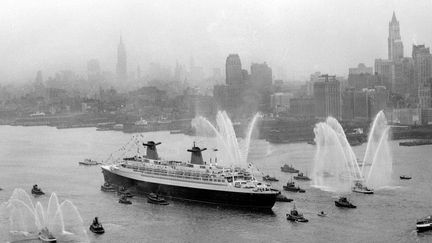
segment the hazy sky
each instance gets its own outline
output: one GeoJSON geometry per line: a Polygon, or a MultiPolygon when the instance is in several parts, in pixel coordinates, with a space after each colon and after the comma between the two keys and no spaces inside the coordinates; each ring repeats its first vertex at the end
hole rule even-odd
{"type": "Polygon", "coordinates": [[[144,72],[151,61],[173,66],[176,60],[188,66],[191,55],[195,60],[195,64],[208,69],[215,67],[223,68],[228,53],[239,53],[244,69],[250,69],[250,62],[268,62],[276,75],[281,66],[289,77],[300,78],[316,71],[346,76],[349,67],[356,66],[360,61],[372,66],[376,57],[387,58],[388,23],[394,10],[399,21],[406,56],[411,56],[412,43],[432,45],[432,0],[381,1],[373,0],[322,0],[318,1],[296,0],[227,1],[221,0],[168,1],[160,0],[147,1],[105,0],[96,1],[84,0],[1,0],[0,5],[0,82],[27,81],[34,78],[37,70],[42,70],[45,77],[52,75],[55,71],[69,69],[83,74],[88,60],[94,57],[100,61],[102,70],[115,71],[116,47],[121,34],[127,49],[129,70],[135,69],[138,64],[144,72]]]}

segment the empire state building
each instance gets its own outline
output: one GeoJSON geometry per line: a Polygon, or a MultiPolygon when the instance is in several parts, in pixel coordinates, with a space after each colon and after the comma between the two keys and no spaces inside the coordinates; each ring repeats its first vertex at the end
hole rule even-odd
{"type": "Polygon", "coordinates": [[[117,81],[123,82],[127,80],[127,57],[125,47],[123,43],[122,39],[120,36],[120,41],[118,45],[117,52],[117,63],[116,67],[117,81]]]}

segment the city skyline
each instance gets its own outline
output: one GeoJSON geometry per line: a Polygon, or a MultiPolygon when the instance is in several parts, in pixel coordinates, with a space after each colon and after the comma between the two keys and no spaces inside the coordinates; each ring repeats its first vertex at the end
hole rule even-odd
{"type": "Polygon", "coordinates": [[[80,74],[84,74],[87,61],[94,58],[100,61],[101,69],[115,73],[116,59],[116,48],[120,34],[123,38],[128,56],[128,70],[135,70],[138,65],[145,71],[150,63],[159,63],[173,67],[178,59],[179,63],[187,64],[190,57],[194,57],[196,65],[204,67],[206,71],[223,67],[223,62],[229,53],[238,53],[242,59],[243,66],[249,66],[254,62],[260,63],[267,62],[274,70],[276,78],[284,74],[289,78],[304,79],[316,71],[347,76],[348,68],[361,63],[372,66],[375,58],[385,58],[387,54],[387,25],[394,10],[401,25],[402,39],[405,45],[404,56],[409,56],[413,44],[423,44],[430,46],[432,39],[432,34],[426,30],[431,28],[432,24],[428,19],[428,13],[432,8],[432,1],[414,2],[385,2],[347,3],[335,1],[330,4],[325,4],[314,2],[293,2],[289,4],[278,2],[271,5],[260,2],[245,3],[215,2],[205,4],[191,1],[189,7],[179,6],[174,2],[140,4],[132,2],[122,3],[114,1],[107,3],[98,2],[86,3],[85,2],[41,4],[23,1],[22,4],[6,2],[2,12],[5,20],[0,26],[4,29],[4,35],[9,37],[6,44],[1,47],[4,61],[0,71],[0,83],[23,82],[33,78],[37,70],[41,70],[49,76],[60,70],[73,70],[80,74]],[[135,4],[137,9],[129,13],[124,11],[129,8],[135,4]],[[346,6],[346,11],[340,12],[335,11],[346,6]],[[370,16],[374,16],[366,19],[357,16],[370,16]],[[156,7],[158,11],[151,13],[156,7]]]}

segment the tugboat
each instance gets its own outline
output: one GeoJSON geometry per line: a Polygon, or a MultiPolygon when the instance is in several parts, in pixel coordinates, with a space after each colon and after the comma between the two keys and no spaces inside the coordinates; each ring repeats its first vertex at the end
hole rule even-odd
{"type": "Polygon", "coordinates": [[[80,161],[78,162],[80,166],[81,165],[87,165],[89,166],[102,164],[94,160],[90,159],[84,159],[84,161],[80,161]]]}
{"type": "Polygon", "coordinates": [[[299,180],[310,181],[311,179],[303,174],[301,171],[297,176],[294,176],[294,179],[299,180]]]}
{"type": "Polygon", "coordinates": [[[118,195],[122,196],[126,196],[128,198],[132,198],[134,195],[130,192],[124,187],[121,187],[119,191],[118,190],[118,195]]]}
{"type": "Polygon", "coordinates": [[[412,179],[412,177],[404,175],[401,175],[400,178],[402,180],[408,180],[412,179]]]}
{"type": "Polygon", "coordinates": [[[365,186],[359,181],[357,181],[352,189],[353,192],[367,194],[372,194],[374,193],[373,189],[370,189],[365,186]]]}
{"type": "Polygon", "coordinates": [[[272,181],[276,182],[279,181],[276,177],[272,177],[269,175],[267,175],[263,177],[263,180],[266,181],[272,181]]]}
{"type": "Polygon", "coordinates": [[[105,182],[104,185],[101,186],[101,191],[108,192],[115,192],[116,190],[116,188],[109,183],[107,182],[105,182]]]}
{"type": "Polygon", "coordinates": [[[119,198],[119,203],[126,204],[132,204],[132,202],[128,200],[126,196],[121,196],[120,200],[119,198]]]}
{"type": "Polygon", "coordinates": [[[39,195],[43,195],[45,194],[36,184],[34,185],[33,186],[33,187],[31,191],[32,194],[37,196],[39,195]]]}
{"type": "Polygon", "coordinates": [[[339,201],[335,201],[335,206],[340,207],[352,208],[356,208],[356,206],[352,204],[348,201],[346,197],[341,197],[337,200],[339,201]]]}
{"type": "Polygon", "coordinates": [[[283,189],[287,191],[296,192],[304,193],[305,191],[306,190],[302,189],[298,186],[296,187],[294,182],[293,181],[289,181],[288,183],[287,181],[287,185],[283,186],[283,189]]]}
{"type": "Polygon", "coordinates": [[[276,197],[276,201],[285,202],[290,202],[294,200],[289,198],[288,198],[285,196],[281,194],[280,194],[276,197]]]}
{"type": "Polygon", "coordinates": [[[98,218],[99,217],[95,217],[95,219],[94,219],[92,224],[91,224],[89,229],[91,229],[89,230],[96,234],[103,234],[105,232],[103,227],[102,224],[99,223],[98,218]]]}
{"type": "Polygon", "coordinates": [[[422,232],[424,231],[431,230],[432,228],[432,216],[428,216],[426,217],[421,219],[417,221],[416,226],[418,232],[422,232]]]}
{"type": "Polygon", "coordinates": [[[55,237],[50,233],[47,227],[44,228],[40,231],[38,236],[41,241],[44,242],[57,242],[55,237]]]}
{"type": "Polygon", "coordinates": [[[149,203],[161,205],[168,205],[169,203],[162,197],[161,197],[154,193],[150,193],[147,197],[148,198],[147,202],[149,203]]]}
{"type": "Polygon", "coordinates": [[[316,215],[318,215],[318,216],[322,217],[326,217],[328,215],[323,211],[322,211],[316,215]]]}
{"type": "Polygon", "coordinates": [[[282,172],[295,173],[299,173],[299,170],[295,169],[292,165],[283,164],[285,165],[282,168],[281,166],[281,170],[282,172]]]}
{"type": "Polygon", "coordinates": [[[303,214],[300,213],[296,210],[295,203],[294,206],[292,210],[288,213],[286,214],[287,220],[289,220],[295,222],[307,222],[309,221],[305,218],[304,218],[303,214]]]}

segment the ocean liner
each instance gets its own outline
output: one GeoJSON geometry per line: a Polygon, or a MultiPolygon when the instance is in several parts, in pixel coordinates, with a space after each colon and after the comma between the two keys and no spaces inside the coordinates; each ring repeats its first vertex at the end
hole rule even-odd
{"type": "Polygon", "coordinates": [[[116,163],[101,166],[105,181],[116,186],[131,187],[136,188],[137,193],[145,195],[152,193],[164,196],[168,198],[233,207],[264,209],[271,209],[275,203],[276,197],[280,192],[272,188],[267,184],[257,181],[249,170],[244,168],[227,168],[204,162],[202,152],[207,148],[200,148],[195,145],[186,151],[191,152],[191,158],[190,162],[173,161],[160,159],[157,152],[157,145],[162,144],[151,141],[142,144],[146,147],[146,155],[137,155],[120,159],[116,163]]]}

